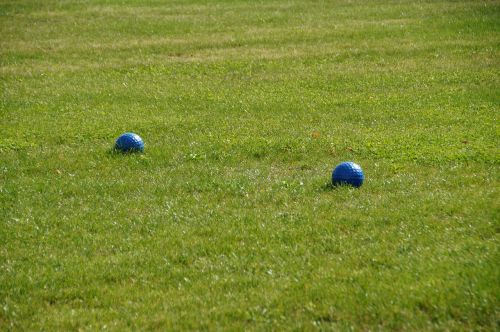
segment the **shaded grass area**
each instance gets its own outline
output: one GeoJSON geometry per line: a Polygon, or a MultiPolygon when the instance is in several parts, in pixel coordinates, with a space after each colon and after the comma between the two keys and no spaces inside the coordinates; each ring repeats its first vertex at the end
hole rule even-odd
{"type": "Polygon", "coordinates": [[[241,329],[356,330],[495,330],[498,326],[498,78],[499,5],[497,1],[252,1],[169,2],[115,1],[52,2],[0,1],[0,272],[0,329],[110,329],[237,330],[241,329]],[[354,160],[364,168],[367,180],[360,190],[330,187],[331,168],[343,160],[354,160]],[[146,140],[145,155],[116,155],[110,150],[116,137],[124,131],[134,131],[146,140]]]}

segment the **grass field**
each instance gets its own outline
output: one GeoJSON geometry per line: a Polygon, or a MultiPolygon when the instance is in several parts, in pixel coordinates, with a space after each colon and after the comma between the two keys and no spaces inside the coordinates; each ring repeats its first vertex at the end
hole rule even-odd
{"type": "Polygon", "coordinates": [[[499,185],[500,33],[500,1],[337,0],[333,1],[28,1],[0,0],[0,331],[15,330],[498,330],[500,325],[499,185]],[[367,180],[359,190],[329,185],[334,165],[352,159],[363,167],[367,180]],[[122,155],[111,151],[116,138],[125,131],[137,132],[146,142],[145,154],[122,155]]]}

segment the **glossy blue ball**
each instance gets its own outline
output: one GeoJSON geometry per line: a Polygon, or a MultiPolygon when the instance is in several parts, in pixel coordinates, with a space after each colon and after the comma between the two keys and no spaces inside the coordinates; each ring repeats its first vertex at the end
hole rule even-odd
{"type": "Polygon", "coordinates": [[[354,187],[359,187],[363,184],[364,178],[364,174],[360,166],[352,162],[343,162],[335,167],[332,174],[332,185],[350,185],[354,187]]]}
{"type": "Polygon", "coordinates": [[[144,150],[144,143],[140,136],[134,133],[124,133],[117,139],[115,145],[115,149],[122,152],[143,152],[144,150]]]}

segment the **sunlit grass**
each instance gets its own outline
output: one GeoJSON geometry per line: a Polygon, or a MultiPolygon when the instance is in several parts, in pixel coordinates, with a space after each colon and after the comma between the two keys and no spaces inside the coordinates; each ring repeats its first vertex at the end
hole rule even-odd
{"type": "Polygon", "coordinates": [[[498,324],[498,114],[499,4],[493,1],[338,1],[174,1],[170,2],[116,1],[0,1],[0,330],[128,330],[147,329],[170,330],[495,330],[498,324]],[[359,190],[329,185],[334,165],[350,159],[363,166],[367,180],[359,190]],[[116,137],[131,130],[145,140],[145,154],[122,155],[111,152],[116,137]]]}

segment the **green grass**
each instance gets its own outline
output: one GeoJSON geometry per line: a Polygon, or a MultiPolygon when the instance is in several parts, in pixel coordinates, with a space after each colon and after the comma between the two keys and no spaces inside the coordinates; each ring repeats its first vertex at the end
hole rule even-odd
{"type": "Polygon", "coordinates": [[[0,1],[0,330],[492,330],[498,330],[500,321],[499,208],[500,2],[496,1],[139,1],[0,1]],[[359,190],[329,186],[332,167],[343,160],[354,160],[363,167],[367,181],[359,190]],[[110,151],[117,135],[132,130],[144,138],[147,151],[142,155],[121,155],[110,151]]]}

